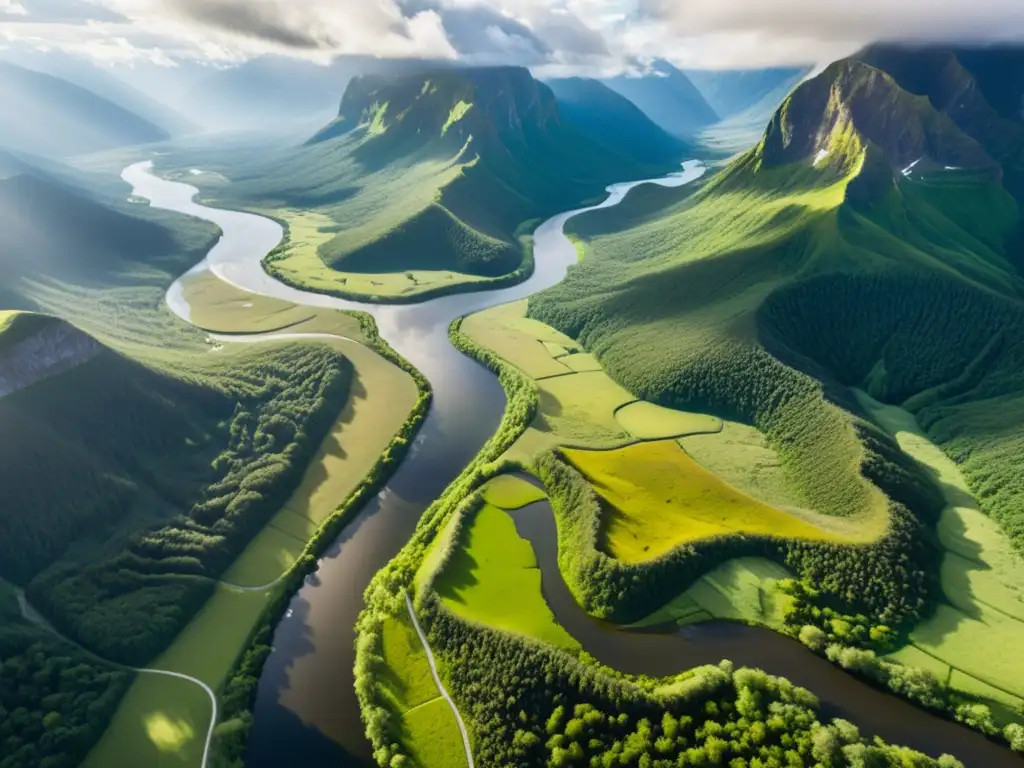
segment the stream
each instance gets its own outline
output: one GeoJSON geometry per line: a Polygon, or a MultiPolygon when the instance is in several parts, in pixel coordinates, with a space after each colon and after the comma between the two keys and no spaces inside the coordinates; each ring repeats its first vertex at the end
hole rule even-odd
{"type": "MultiPolygon", "coordinates": [[[[501,421],[506,399],[495,375],[453,348],[447,338],[448,325],[457,317],[525,297],[561,281],[578,252],[562,231],[566,220],[579,213],[614,206],[638,183],[680,186],[701,177],[705,169],[699,162],[687,162],[681,171],[665,178],[612,185],[603,203],[557,215],[543,223],[534,234],[535,272],[518,286],[482,293],[456,294],[413,305],[369,305],[300,290],[278,282],[264,271],[260,261],[283,239],[278,223],[257,215],[208,207],[193,201],[197,188],[153,176],[151,161],[128,166],[121,175],[136,196],[149,199],[152,205],[215,222],[224,234],[205,258],[169,289],[166,302],[186,322],[190,314],[180,280],[205,269],[240,289],[304,305],[366,311],[374,315],[382,336],[425,375],[434,388],[433,405],[410,453],[379,495],[367,504],[322,557],[318,569],[292,599],[286,617],[275,630],[274,647],[261,677],[247,760],[249,768],[277,768],[285,764],[316,768],[368,762],[370,755],[354,691],[354,623],[363,606],[362,593],[372,578],[408,541],[421,515],[484,445],[501,421]]],[[[1020,759],[974,732],[927,713],[856,680],[793,641],[769,630],[719,622],[696,625],[673,635],[626,632],[587,616],[570,596],[557,568],[555,528],[550,509],[544,502],[515,514],[516,524],[537,550],[545,595],[560,622],[601,662],[625,672],[664,675],[725,658],[788,678],[819,695],[826,715],[846,717],[868,732],[934,755],[949,751],[970,766],[1022,766],[1020,759]]]]}

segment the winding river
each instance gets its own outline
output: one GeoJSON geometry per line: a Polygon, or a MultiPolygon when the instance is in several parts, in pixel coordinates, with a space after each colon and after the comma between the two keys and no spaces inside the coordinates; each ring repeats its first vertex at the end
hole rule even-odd
{"type": "MultiPolygon", "coordinates": [[[[450,322],[459,316],[528,296],[560,281],[577,258],[576,248],[563,234],[564,223],[579,212],[615,206],[640,181],[613,185],[601,204],[553,216],[536,230],[534,240],[536,269],[521,285],[486,293],[458,294],[408,306],[366,305],[299,290],[282,284],[264,272],[260,262],[283,238],[278,223],[257,215],[212,208],[195,203],[196,187],[153,176],[149,161],[127,167],[122,174],[136,196],[149,199],[153,206],[213,221],[224,232],[219,242],[189,274],[207,270],[240,289],[305,305],[367,311],[374,315],[383,337],[429,379],[434,389],[433,405],[414,448],[382,492],[360,512],[320,561],[319,569],[292,599],[287,616],[276,629],[274,648],[261,678],[247,765],[258,768],[298,765],[311,768],[363,763],[370,757],[353,689],[354,627],[366,585],[409,539],[422,512],[460,472],[495,431],[506,401],[495,375],[452,348],[446,333],[450,322]]],[[[554,526],[549,507],[542,503],[516,514],[517,525],[537,550],[545,594],[560,622],[600,661],[626,672],[662,675],[729,657],[739,665],[758,666],[811,689],[821,698],[826,715],[847,717],[866,731],[935,755],[950,751],[971,766],[1022,766],[1021,760],[976,733],[930,715],[858,681],[788,639],[768,630],[723,623],[702,624],[671,636],[625,632],[585,615],[570,596],[557,568],[554,526]]],[[[691,161],[679,173],[646,182],[678,187],[702,176],[704,167],[691,161]]],[[[178,280],[167,293],[168,306],[186,321],[190,313],[178,280]]]]}

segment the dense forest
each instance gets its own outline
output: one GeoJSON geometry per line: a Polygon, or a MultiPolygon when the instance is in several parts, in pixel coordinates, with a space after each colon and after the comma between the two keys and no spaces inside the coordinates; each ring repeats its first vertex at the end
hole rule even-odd
{"type": "Polygon", "coordinates": [[[133,677],[131,672],[101,662],[77,648],[23,619],[16,595],[0,581],[0,768],[76,768],[102,733],[133,677]]]}
{"type": "Polygon", "coordinates": [[[8,494],[0,519],[4,552],[0,575],[26,587],[31,600],[57,627],[104,658],[141,666],[166,646],[211,593],[215,581],[292,492],[347,395],[352,364],[325,346],[295,346],[246,351],[220,367],[198,365],[187,374],[157,371],[110,350],[69,373],[46,380],[0,400],[0,422],[10,437],[0,467],[8,494]]]}
{"type": "Polygon", "coordinates": [[[758,670],[734,669],[731,662],[690,670],[666,681],[630,680],[544,645],[458,620],[435,599],[428,608],[431,644],[445,659],[452,691],[473,724],[475,759],[484,766],[648,766],[652,768],[710,765],[781,767],[815,764],[827,766],[889,765],[954,767],[962,764],[947,755],[936,761],[913,751],[863,739],[853,724],[840,720],[822,723],[816,698],[809,692],[758,670]]]}

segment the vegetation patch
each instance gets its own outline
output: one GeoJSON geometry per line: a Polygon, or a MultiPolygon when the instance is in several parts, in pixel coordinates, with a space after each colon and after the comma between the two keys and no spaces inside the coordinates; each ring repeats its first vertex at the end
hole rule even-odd
{"type": "Polygon", "coordinates": [[[618,410],[615,414],[616,418],[625,429],[640,439],[649,440],[660,440],[708,433],[713,434],[722,431],[722,419],[705,414],[691,413],[668,408],[644,401],[636,401],[618,410]]]}
{"type": "Polygon", "coordinates": [[[727,561],[702,577],[684,592],[657,611],[630,627],[656,626],[674,622],[680,626],[710,619],[731,620],[783,629],[786,610],[791,602],[789,597],[775,588],[779,581],[791,578],[793,573],[772,561],[760,558],[740,558],[727,561]]]}
{"type": "Polygon", "coordinates": [[[589,451],[564,449],[563,453],[572,465],[584,475],[604,501],[603,545],[612,556],[628,563],[644,562],[660,557],[685,543],[730,534],[756,534],[794,539],[834,540],[834,535],[763,503],[731,487],[693,461],[675,442],[664,441],[641,444],[611,451],[589,451]]]}
{"type": "Polygon", "coordinates": [[[536,638],[560,647],[572,649],[579,647],[577,641],[558,625],[541,592],[541,575],[531,545],[519,536],[509,513],[485,503],[466,526],[462,543],[453,553],[435,582],[435,589],[446,605],[461,616],[498,628],[536,638]]]}
{"type": "MultiPolygon", "coordinates": [[[[491,308],[468,316],[463,322],[462,329],[474,342],[493,352],[531,377],[536,379],[572,372],[563,362],[556,360],[557,353],[551,350],[552,343],[562,351],[560,334],[536,321],[525,318],[526,302],[520,301],[491,308]]],[[[564,339],[571,345],[571,341],[564,339]]]]}
{"type": "Polygon", "coordinates": [[[719,431],[689,435],[678,441],[688,455],[704,467],[731,485],[771,505],[788,510],[800,508],[806,504],[796,484],[786,477],[779,452],[769,445],[765,435],[757,428],[737,422],[724,420],[719,431]]]}
{"type": "Polygon", "coordinates": [[[542,489],[520,477],[507,474],[502,474],[488,481],[482,488],[483,499],[487,503],[505,510],[516,510],[544,499],[546,495],[542,489]]]}

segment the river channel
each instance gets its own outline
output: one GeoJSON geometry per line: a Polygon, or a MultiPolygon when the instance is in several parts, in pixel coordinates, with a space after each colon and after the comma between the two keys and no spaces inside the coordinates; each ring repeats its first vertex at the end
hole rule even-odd
{"type": "MultiPolygon", "coordinates": [[[[280,243],[284,233],[278,223],[257,215],[207,207],[194,202],[196,187],[156,177],[148,161],[127,167],[121,177],[154,206],[212,221],[223,230],[221,239],[189,275],[206,269],[238,288],[304,305],[368,311],[373,314],[383,337],[429,379],[434,391],[434,402],[414,447],[382,492],[360,512],[320,561],[318,570],[292,599],[287,615],[276,630],[273,650],[261,677],[247,764],[251,768],[275,768],[290,765],[314,768],[365,763],[371,759],[354,692],[354,626],[368,581],[406,544],[421,514],[468,463],[498,427],[506,401],[495,375],[452,348],[446,332],[451,321],[466,314],[526,297],[560,281],[577,258],[576,249],[563,233],[564,223],[578,212],[616,206],[631,188],[645,182],[677,187],[699,178],[705,170],[698,162],[686,163],[681,172],[659,179],[611,185],[603,203],[554,216],[534,232],[535,272],[525,283],[497,291],[452,295],[413,305],[392,306],[361,304],[293,288],[276,281],[261,268],[262,258],[280,243]]],[[[949,751],[970,766],[1023,766],[1021,760],[976,733],[926,713],[854,679],[791,640],[768,630],[716,622],[694,626],[672,636],[625,632],[586,616],[569,594],[556,566],[554,526],[549,507],[542,503],[517,514],[517,527],[533,542],[542,569],[544,592],[560,622],[601,662],[625,672],[664,675],[727,657],[742,666],[757,666],[810,689],[821,699],[825,715],[847,717],[865,731],[934,755],[949,751]]],[[[187,321],[190,313],[178,281],[167,293],[170,309],[187,321]]]]}

